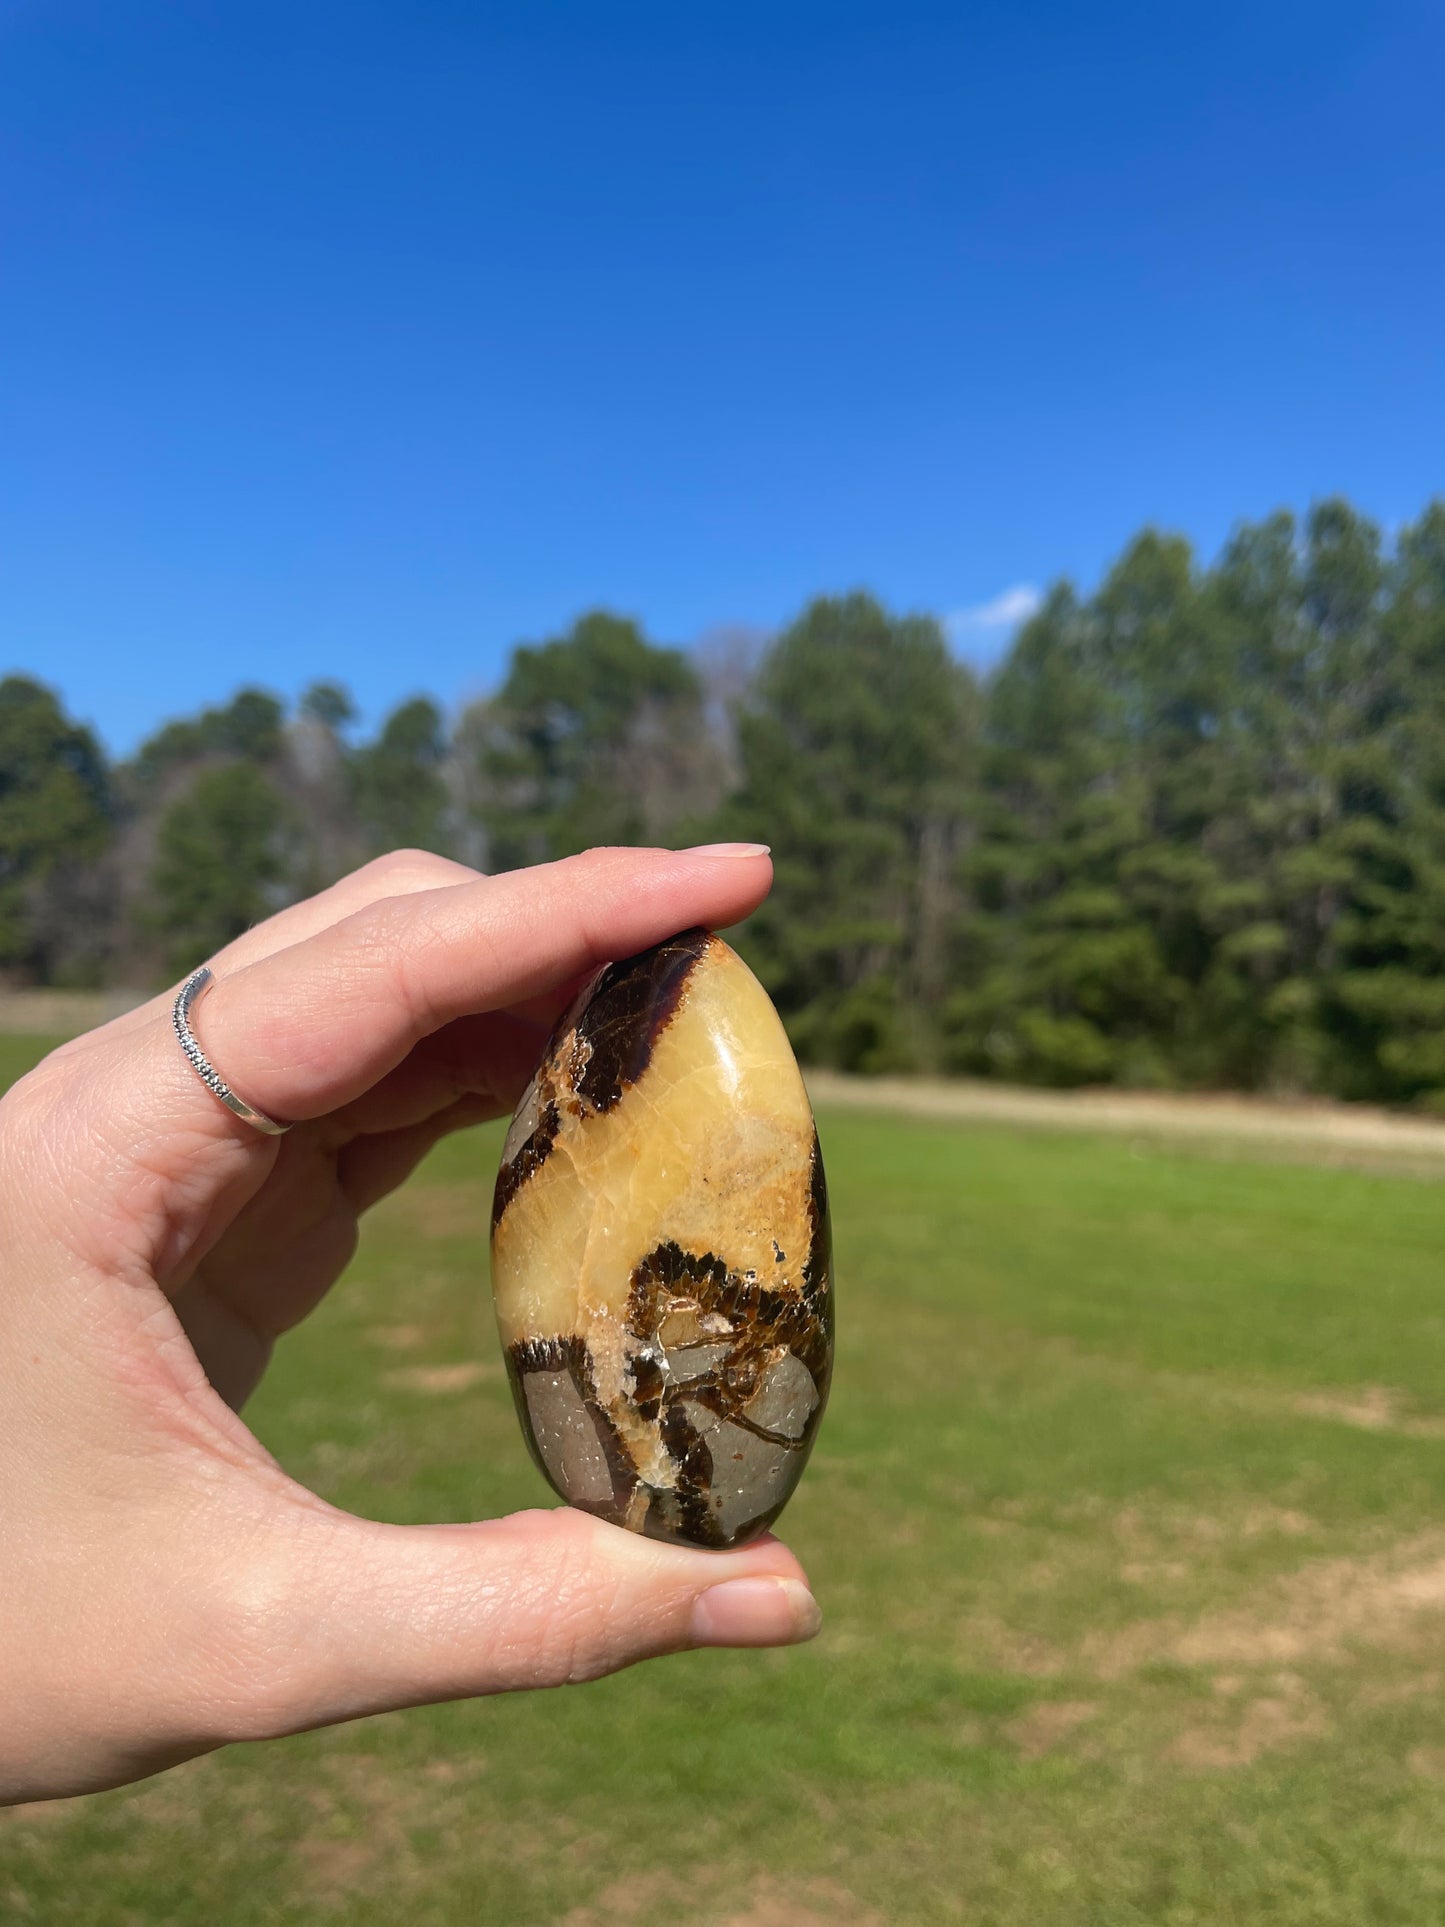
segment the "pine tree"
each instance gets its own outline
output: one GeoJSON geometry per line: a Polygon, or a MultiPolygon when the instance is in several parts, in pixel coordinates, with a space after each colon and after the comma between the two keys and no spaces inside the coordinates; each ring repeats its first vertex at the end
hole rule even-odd
{"type": "Polygon", "coordinates": [[[721,821],[725,833],[772,843],[776,874],[775,892],[749,924],[744,948],[778,1003],[800,1049],[813,1058],[862,1069],[904,1068],[929,1061],[946,968],[945,940],[952,913],[952,871],[968,822],[968,780],[976,718],[976,691],[967,673],[951,659],[937,623],[925,617],[893,618],[870,596],[855,594],[813,602],[769,651],[738,719],[739,791],[721,821]]]}
{"type": "Polygon", "coordinates": [[[172,974],[182,974],[278,908],[292,893],[288,888],[297,866],[297,823],[282,794],[264,772],[248,762],[236,761],[205,768],[167,809],[159,824],[148,920],[161,941],[172,974]]]}
{"type": "Polygon", "coordinates": [[[679,824],[712,810],[721,798],[724,769],[720,748],[707,731],[700,680],[682,652],[650,644],[635,622],[603,612],[584,615],[565,636],[515,650],[507,678],[496,696],[465,720],[478,789],[475,809],[487,832],[491,866],[502,870],[569,854],[592,845],[664,842],[679,824]]]}
{"type": "Polygon", "coordinates": [[[0,681],[0,965],[20,967],[42,978],[54,975],[64,956],[63,921],[57,916],[58,898],[105,851],[114,834],[114,803],[101,749],[90,732],[67,718],[55,694],[31,679],[12,675],[0,681]],[[45,906],[46,892],[56,892],[57,905],[45,906]]]}

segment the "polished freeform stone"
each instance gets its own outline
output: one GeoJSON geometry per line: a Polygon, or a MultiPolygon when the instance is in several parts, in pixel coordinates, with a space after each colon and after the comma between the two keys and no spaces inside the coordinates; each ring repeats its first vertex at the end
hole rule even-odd
{"type": "Polygon", "coordinates": [[[497,1315],[522,1428],[544,1476],[571,1504],[652,1537],[717,1548],[742,1544],[773,1522],[798,1482],[824,1409],[831,1367],[833,1320],[829,1217],[823,1167],[809,1101],[783,1027],[765,991],[735,953],[716,935],[695,929],[601,971],[560,1020],[508,1133],[495,1193],[491,1261],[497,1315]]]}

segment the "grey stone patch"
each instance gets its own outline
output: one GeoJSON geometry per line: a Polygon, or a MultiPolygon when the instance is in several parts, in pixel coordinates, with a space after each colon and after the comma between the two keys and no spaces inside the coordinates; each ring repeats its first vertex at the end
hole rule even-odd
{"type": "Polygon", "coordinates": [[[522,1382],[536,1448],[556,1486],[573,1502],[585,1504],[608,1503],[614,1498],[613,1480],[598,1423],[584,1402],[569,1372],[536,1371],[523,1374],[522,1382]]]}
{"type": "Polygon", "coordinates": [[[761,1429],[791,1439],[800,1439],[818,1402],[818,1394],[811,1372],[795,1353],[788,1351],[769,1365],[754,1393],[742,1408],[744,1417],[761,1429]]]}
{"type": "Polygon", "coordinates": [[[727,1540],[744,1526],[783,1502],[793,1480],[791,1448],[741,1429],[689,1399],[680,1407],[703,1439],[713,1460],[713,1474],[705,1502],[727,1540]]]}

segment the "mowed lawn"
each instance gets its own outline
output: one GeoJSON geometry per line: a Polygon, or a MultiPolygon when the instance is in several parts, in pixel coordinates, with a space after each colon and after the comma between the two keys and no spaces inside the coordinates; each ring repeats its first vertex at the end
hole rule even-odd
{"type": "MultiPolygon", "coordinates": [[[[691,1654],[571,1691],[413,1712],[203,1760],[131,1791],[21,1811],[0,1822],[0,1920],[8,1927],[255,1927],[339,1920],[361,1927],[668,1922],[757,1927],[966,1922],[991,1927],[1182,1927],[1208,1923],[1418,1927],[1445,1918],[1445,1187],[1417,1175],[1241,1158],[1148,1142],[838,1114],[821,1118],[837,1236],[840,1346],[835,1394],[810,1471],[780,1528],[806,1561],[827,1619],[816,1644],[787,1654],[691,1654]]],[[[484,1238],[499,1127],[449,1144],[371,1222],[358,1260],[327,1306],[285,1346],[248,1416],[285,1465],[333,1501],[397,1521],[475,1517],[547,1499],[525,1455],[490,1329],[484,1238]]]]}

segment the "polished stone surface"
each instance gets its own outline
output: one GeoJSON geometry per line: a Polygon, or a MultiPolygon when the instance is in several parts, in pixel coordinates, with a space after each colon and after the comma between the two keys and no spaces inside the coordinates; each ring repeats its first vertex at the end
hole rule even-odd
{"type": "Polygon", "coordinates": [[[723,940],[698,929],[601,971],[560,1021],[507,1137],[493,1205],[492,1266],[497,1315],[522,1426],[540,1468],[564,1500],[649,1536],[718,1548],[743,1543],[770,1525],[797,1484],[823,1412],[832,1361],[831,1247],[825,1179],[811,1109],[786,1034],[763,988],[723,940]]]}

